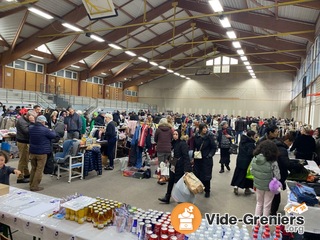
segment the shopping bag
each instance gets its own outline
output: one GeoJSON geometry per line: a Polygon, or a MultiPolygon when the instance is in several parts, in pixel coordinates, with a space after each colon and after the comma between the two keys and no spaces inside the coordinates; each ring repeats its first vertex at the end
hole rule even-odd
{"type": "Polygon", "coordinates": [[[229,153],[232,154],[237,154],[238,152],[238,145],[234,144],[231,144],[229,149],[229,153]]]}
{"type": "Polygon", "coordinates": [[[204,186],[200,180],[193,174],[195,173],[185,173],[185,175],[183,177],[186,184],[188,188],[193,194],[202,193],[204,190],[204,186]]]}
{"type": "Polygon", "coordinates": [[[202,159],[202,155],[201,151],[194,151],[194,159],[202,159]]]}
{"type": "Polygon", "coordinates": [[[251,163],[250,163],[247,169],[246,178],[250,180],[253,180],[254,178],[254,177],[251,172],[251,163]]]}
{"type": "Polygon", "coordinates": [[[172,197],[175,201],[179,203],[184,202],[194,203],[195,199],[195,195],[191,192],[190,191],[186,184],[185,185],[184,179],[185,178],[181,177],[178,182],[174,185],[172,192],[172,197]]]}

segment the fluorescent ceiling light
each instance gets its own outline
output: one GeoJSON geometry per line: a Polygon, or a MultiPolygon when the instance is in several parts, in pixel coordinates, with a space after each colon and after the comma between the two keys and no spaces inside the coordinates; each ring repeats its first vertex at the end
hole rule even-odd
{"type": "Polygon", "coordinates": [[[239,41],[235,41],[233,42],[232,43],[233,47],[236,48],[241,48],[241,45],[239,41]]]}
{"type": "Polygon", "coordinates": [[[248,65],[247,66],[251,64],[247,61],[246,62],[245,60],[244,65],[248,65]]]}
{"type": "Polygon", "coordinates": [[[67,28],[74,31],[79,32],[83,31],[79,28],[68,23],[63,23],[62,25],[67,28]]]}
{"type": "Polygon", "coordinates": [[[223,16],[220,16],[219,18],[220,24],[221,22],[222,27],[226,28],[230,28],[231,26],[231,25],[227,17],[223,16]]]}
{"type": "Polygon", "coordinates": [[[91,34],[90,37],[91,38],[99,42],[105,42],[105,40],[100,37],[96,35],[91,34]]]}
{"type": "Polygon", "coordinates": [[[192,78],[186,77],[187,80],[190,80],[192,78]]]}
{"type": "Polygon", "coordinates": [[[240,55],[244,55],[244,51],[242,49],[238,49],[240,50],[237,50],[237,53],[240,55]]]}
{"type": "Polygon", "coordinates": [[[108,44],[109,46],[113,48],[118,50],[122,50],[122,48],[117,45],[110,43],[112,44],[108,44]]]}
{"type": "Polygon", "coordinates": [[[255,74],[254,76],[250,76],[255,79],[256,78],[255,74]]]}
{"type": "Polygon", "coordinates": [[[253,73],[255,72],[251,69],[252,70],[248,70],[249,73],[253,73]]]}
{"type": "Polygon", "coordinates": [[[219,0],[210,0],[209,3],[211,6],[214,12],[223,12],[224,10],[219,0]]]}
{"type": "Polygon", "coordinates": [[[85,64],[85,61],[83,59],[78,62],[81,63],[85,64]]]}
{"type": "Polygon", "coordinates": [[[159,66],[160,69],[167,69],[163,66],[159,66]]]}
{"type": "Polygon", "coordinates": [[[102,72],[101,75],[108,75],[106,73],[102,72]]]}
{"type": "Polygon", "coordinates": [[[54,17],[38,9],[31,7],[29,8],[28,9],[28,10],[38,15],[39,16],[40,16],[46,19],[53,19],[54,17]]]}
{"type": "Polygon", "coordinates": [[[71,67],[76,68],[80,68],[80,67],[75,65],[71,65],[71,67]]]}
{"type": "Polygon", "coordinates": [[[186,76],[182,75],[179,76],[182,78],[186,78],[186,76]]]}
{"type": "Polygon", "coordinates": [[[136,57],[136,54],[130,51],[125,51],[126,54],[134,57],[135,55],[136,57]]]}
{"type": "Polygon", "coordinates": [[[166,70],[170,73],[173,73],[174,71],[170,69],[168,69],[166,70]]]}
{"type": "Polygon", "coordinates": [[[240,57],[242,61],[248,61],[247,57],[246,56],[242,56],[240,57]]]}
{"type": "Polygon", "coordinates": [[[177,72],[174,72],[174,75],[180,76],[181,75],[177,72]]]}
{"type": "Polygon", "coordinates": [[[34,58],[43,59],[45,58],[39,56],[33,55],[31,54],[30,56],[34,58]]]}
{"type": "Polygon", "coordinates": [[[226,32],[227,36],[231,39],[233,39],[237,38],[235,32],[233,31],[228,31],[226,32]]]}
{"type": "Polygon", "coordinates": [[[247,69],[250,70],[253,68],[250,66],[246,66],[247,69]]]}
{"type": "Polygon", "coordinates": [[[148,62],[148,59],[147,59],[143,57],[138,57],[139,60],[146,62],[148,62]]]}
{"type": "Polygon", "coordinates": [[[149,62],[150,64],[154,66],[158,66],[159,65],[155,62],[151,62],[153,61],[149,62]]]}

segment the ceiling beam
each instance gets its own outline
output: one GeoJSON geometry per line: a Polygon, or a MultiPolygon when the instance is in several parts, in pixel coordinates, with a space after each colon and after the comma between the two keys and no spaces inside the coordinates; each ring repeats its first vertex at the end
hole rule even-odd
{"type": "MultiPolygon", "coordinates": [[[[319,10],[320,8],[320,1],[318,1],[316,0],[312,2],[298,3],[295,5],[301,7],[314,9],[319,10]]],[[[268,0],[274,2],[283,3],[293,1],[291,0],[268,0]]]]}
{"type": "MultiPolygon", "coordinates": [[[[300,22],[291,20],[279,19],[265,15],[249,12],[241,12],[237,13],[230,14],[229,20],[232,21],[238,22],[252,26],[263,28],[278,32],[283,32],[284,30],[287,32],[293,32],[309,30],[315,30],[315,26],[313,24],[305,23],[300,22]]],[[[212,10],[208,3],[192,1],[190,0],[186,0],[182,1],[179,1],[178,7],[189,10],[205,14],[211,14],[212,10]]],[[[299,36],[307,39],[313,43],[315,37],[313,33],[306,33],[304,34],[299,34],[299,36]]],[[[234,11],[238,9],[235,9],[225,7],[224,9],[227,13],[227,11],[234,11]]]]}
{"type": "Polygon", "coordinates": [[[0,19],[11,15],[14,14],[15,14],[21,11],[26,10],[27,9],[23,6],[19,6],[21,7],[14,8],[7,11],[1,12],[0,15],[0,19]]]}
{"type": "MultiPolygon", "coordinates": [[[[47,69],[47,73],[52,73],[69,66],[74,63],[79,61],[93,54],[93,52],[88,50],[97,49],[106,49],[106,43],[100,43],[95,41],[88,44],[78,49],[77,49],[76,53],[71,53],[65,56],[59,63],[55,62],[48,64],[47,69]]],[[[139,28],[139,26],[133,27],[128,29],[126,28],[117,29],[101,37],[107,40],[111,43],[115,43],[119,39],[131,32],[139,28]]],[[[166,1],[166,2],[151,10],[146,14],[147,18],[151,20],[156,18],[160,15],[168,11],[172,8],[171,1],[166,1]]],[[[140,15],[140,16],[126,24],[133,24],[143,22],[144,15],[140,15]]]]}
{"type": "MultiPolygon", "coordinates": [[[[142,68],[147,69],[152,68],[150,64],[146,62],[142,62],[142,63],[131,66],[133,67],[128,68],[116,77],[109,77],[105,80],[106,84],[110,84],[121,81],[125,78],[128,78],[136,74],[142,70],[136,69],[138,68],[142,68]]],[[[156,61],[158,59],[169,59],[181,53],[185,52],[189,50],[191,46],[185,45],[184,45],[169,50],[159,55],[155,56],[152,60],[152,61],[156,61]]],[[[202,35],[200,37],[193,39],[196,41],[203,39],[202,35]]],[[[193,46],[196,47],[196,46],[197,45],[193,46]]]]}
{"type": "MultiPolygon", "coordinates": [[[[114,60],[118,61],[129,60],[133,58],[124,53],[122,53],[117,56],[104,62],[101,62],[94,70],[87,73],[89,78],[90,77],[95,76],[101,73],[102,72],[107,72],[118,65],[120,64],[112,61],[114,60]]],[[[172,39],[172,30],[169,30],[168,32],[162,33],[160,37],[158,36],[145,42],[145,43],[139,45],[139,47],[147,46],[152,45],[157,45],[166,42],[170,39],[172,39]]],[[[176,36],[191,28],[191,20],[180,25],[175,28],[175,32],[176,36]]],[[[140,49],[134,52],[137,53],[135,54],[142,55],[150,51],[150,49],[140,49]]]]}
{"type": "MultiPolygon", "coordinates": [[[[264,46],[271,49],[281,50],[298,49],[305,50],[306,46],[301,45],[303,44],[298,44],[280,39],[275,37],[261,38],[258,37],[262,35],[248,33],[248,32],[236,30],[234,29],[237,34],[237,38],[248,38],[244,40],[244,41],[259,45],[264,46]],[[256,36],[259,38],[254,38],[256,36]]],[[[207,31],[220,34],[225,36],[225,30],[218,26],[204,21],[196,20],[195,19],[196,26],[207,31]]],[[[292,54],[301,57],[305,57],[306,53],[304,52],[297,52],[292,54]]],[[[231,39],[230,42],[232,41],[231,39]]]]}
{"type": "MultiPolygon", "coordinates": [[[[13,52],[9,50],[1,54],[0,59],[0,65],[5,65],[19,58],[33,50],[39,46],[55,39],[57,39],[52,37],[44,38],[39,38],[40,35],[51,33],[56,33],[61,32],[65,30],[64,25],[63,27],[60,20],[56,20],[45,28],[32,35],[32,36],[26,39],[22,42],[18,44],[13,52]]],[[[78,22],[87,15],[84,5],[80,5],[80,6],[74,9],[63,17],[64,20],[68,22],[78,22]]]]}
{"type": "Polygon", "coordinates": [[[16,45],[18,39],[24,26],[29,13],[29,11],[26,11],[22,20],[21,21],[17,30],[14,38],[12,42],[11,49],[10,47],[11,52],[15,50],[14,49],[16,45]]]}
{"type": "Polygon", "coordinates": [[[75,42],[78,38],[80,35],[75,35],[77,36],[74,36],[72,40],[68,43],[60,54],[57,59],[58,62],[61,61],[61,60],[63,57],[75,42]]]}

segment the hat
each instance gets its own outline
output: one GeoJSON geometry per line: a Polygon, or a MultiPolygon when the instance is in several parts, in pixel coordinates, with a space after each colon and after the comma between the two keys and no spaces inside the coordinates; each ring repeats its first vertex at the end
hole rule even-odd
{"type": "Polygon", "coordinates": [[[45,116],[41,115],[37,117],[36,121],[39,122],[46,122],[47,124],[47,120],[45,116]]]}
{"type": "Polygon", "coordinates": [[[222,126],[228,123],[226,122],[228,121],[221,121],[220,126],[222,126]]]}

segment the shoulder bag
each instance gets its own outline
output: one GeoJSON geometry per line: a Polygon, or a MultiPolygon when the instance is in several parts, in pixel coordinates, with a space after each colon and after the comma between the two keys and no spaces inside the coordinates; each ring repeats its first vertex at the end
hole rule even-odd
{"type": "Polygon", "coordinates": [[[199,150],[198,151],[194,151],[194,159],[202,159],[202,155],[201,150],[203,145],[203,141],[202,143],[199,150]]]}

